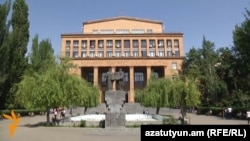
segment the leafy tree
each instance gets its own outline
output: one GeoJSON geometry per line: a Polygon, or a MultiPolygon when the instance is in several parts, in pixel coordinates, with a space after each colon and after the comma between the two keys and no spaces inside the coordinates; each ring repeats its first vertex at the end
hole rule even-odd
{"type": "Polygon", "coordinates": [[[196,106],[200,104],[200,93],[194,80],[185,78],[186,79],[180,79],[177,75],[174,79],[168,78],[158,78],[152,77],[149,82],[149,83],[145,88],[144,90],[137,90],[136,93],[136,97],[142,105],[150,107],[156,107],[156,114],[159,114],[160,107],[181,107],[182,116],[185,117],[186,107],[191,107],[196,106]]]}
{"type": "Polygon", "coordinates": [[[11,89],[15,92],[15,102],[23,106],[28,109],[38,108],[47,109],[47,123],[49,124],[50,120],[49,113],[49,109],[58,107],[63,106],[69,106],[73,105],[80,106],[96,106],[98,103],[99,90],[95,87],[89,84],[84,80],[73,74],[70,74],[67,66],[69,66],[67,62],[63,61],[61,63],[55,66],[50,66],[50,68],[43,73],[38,73],[36,72],[31,75],[29,74],[24,75],[21,82],[16,85],[11,89]],[[95,100],[91,99],[95,97],[95,100]]]}
{"type": "Polygon", "coordinates": [[[8,21],[7,22],[7,18],[9,14],[11,5],[11,1],[10,0],[6,0],[6,2],[2,4],[0,4],[0,41],[0,61],[1,59],[0,68],[1,68],[0,71],[0,109],[4,106],[5,100],[6,94],[5,96],[4,89],[6,89],[4,86],[4,85],[8,76],[8,70],[7,65],[8,67],[9,51],[8,45],[9,25],[10,25],[8,21]]]}
{"type": "Polygon", "coordinates": [[[160,108],[161,107],[169,107],[173,105],[172,102],[174,102],[174,99],[171,100],[170,97],[170,91],[171,81],[168,79],[163,78],[159,78],[151,77],[151,78],[148,83],[147,87],[145,88],[143,96],[140,97],[140,101],[142,104],[143,105],[147,107],[156,107],[156,114],[159,114],[160,108]]]}
{"type": "Polygon", "coordinates": [[[54,51],[52,47],[52,45],[49,39],[46,39],[39,42],[38,34],[37,36],[36,34],[32,41],[32,48],[30,56],[29,54],[30,65],[29,70],[31,69],[33,71],[40,73],[44,72],[43,71],[48,69],[48,67],[51,67],[47,64],[54,64],[54,66],[56,62],[55,61],[54,54],[53,56],[54,51]]]}
{"type": "Polygon", "coordinates": [[[29,39],[29,28],[28,11],[28,7],[25,1],[26,0],[15,0],[13,3],[12,9],[12,13],[10,21],[11,29],[12,29],[10,34],[8,36],[8,40],[7,38],[8,44],[8,64],[7,68],[8,72],[8,77],[5,84],[2,86],[4,87],[3,92],[5,95],[4,100],[7,100],[7,105],[5,105],[12,109],[14,105],[12,104],[13,98],[14,97],[10,91],[11,87],[16,83],[19,83],[21,80],[21,76],[23,75],[28,63],[26,55],[27,50],[27,46],[29,39]]]}
{"type": "Polygon", "coordinates": [[[171,91],[172,99],[176,99],[175,105],[178,105],[181,109],[182,119],[183,117],[183,120],[186,115],[186,108],[191,107],[195,107],[200,105],[200,98],[201,94],[194,79],[193,78],[189,78],[184,76],[180,77],[179,75],[179,77],[175,77],[175,79],[173,79],[171,87],[171,91]]]}

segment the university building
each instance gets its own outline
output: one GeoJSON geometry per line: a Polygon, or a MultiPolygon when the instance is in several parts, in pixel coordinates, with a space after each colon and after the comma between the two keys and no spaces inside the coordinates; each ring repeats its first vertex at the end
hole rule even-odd
{"type": "MultiPolygon", "coordinates": [[[[61,34],[61,57],[68,57],[72,58],[73,63],[77,65],[77,68],[73,69],[72,72],[77,74],[95,85],[99,85],[102,91],[101,94],[101,100],[104,101],[104,94],[107,89],[107,85],[105,76],[110,67],[113,72],[117,72],[120,68],[125,72],[124,85],[124,90],[127,91],[127,102],[135,102],[134,94],[136,89],[139,89],[145,87],[148,80],[149,80],[152,73],[162,77],[172,76],[180,71],[184,55],[183,42],[183,33],[164,32],[163,23],[160,21],[121,16],[123,17],[117,17],[105,19],[84,22],[83,24],[82,33],[78,34],[61,34]]],[[[118,85],[114,83],[114,89],[118,85]]]]}

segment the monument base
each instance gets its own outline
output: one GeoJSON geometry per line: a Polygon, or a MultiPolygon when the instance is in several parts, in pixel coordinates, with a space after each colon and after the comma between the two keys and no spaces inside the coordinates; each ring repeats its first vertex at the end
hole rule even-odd
{"type": "Polygon", "coordinates": [[[125,112],[123,108],[124,102],[125,104],[125,100],[126,92],[121,90],[119,91],[107,91],[105,94],[105,99],[107,111],[105,119],[105,128],[125,128],[126,126],[125,112]]]}

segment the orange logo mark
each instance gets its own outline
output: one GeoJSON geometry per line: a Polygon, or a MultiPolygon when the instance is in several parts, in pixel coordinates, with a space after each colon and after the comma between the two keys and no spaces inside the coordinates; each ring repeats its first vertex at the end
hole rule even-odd
{"type": "Polygon", "coordinates": [[[9,135],[12,136],[13,136],[14,133],[16,128],[17,128],[19,123],[21,119],[20,117],[17,118],[13,110],[11,110],[11,115],[9,115],[3,114],[3,115],[6,119],[14,121],[12,122],[13,123],[9,125],[9,135]]]}

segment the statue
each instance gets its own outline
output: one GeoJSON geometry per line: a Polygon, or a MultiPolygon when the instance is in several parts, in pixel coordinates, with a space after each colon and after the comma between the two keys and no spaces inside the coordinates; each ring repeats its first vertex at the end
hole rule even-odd
{"type": "Polygon", "coordinates": [[[118,74],[119,73],[120,78],[118,82],[119,82],[119,89],[122,90],[124,86],[124,79],[123,81],[124,77],[124,73],[120,67],[118,74]]]}
{"type": "Polygon", "coordinates": [[[124,78],[124,73],[120,67],[119,72],[112,73],[114,72],[111,71],[111,67],[108,72],[106,74],[106,81],[108,90],[112,90],[113,86],[113,82],[116,81],[118,81],[120,91],[121,89],[122,91],[124,84],[123,80],[124,78]]]}
{"type": "Polygon", "coordinates": [[[126,92],[123,89],[122,91],[123,87],[124,73],[121,68],[120,68],[118,72],[112,72],[111,69],[105,74],[108,89],[105,93],[105,101],[107,112],[106,116],[105,117],[105,128],[111,128],[116,127],[114,128],[121,127],[126,127],[125,113],[125,109],[123,107],[125,103],[126,92]],[[113,83],[115,82],[118,81],[119,89],[120,90],[117,90],[113,91],[113,83]]]}
{"type": "Polygon", "coordinates": [[[111,68],[110,68],[108,72],[106,74],[106,81],[108,89],[108,90],[112,90],[112,79],[111,79],[113,74],[111,68]]]}

